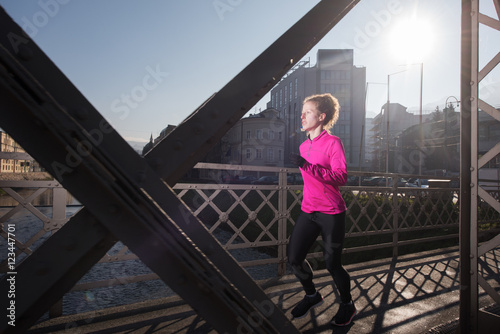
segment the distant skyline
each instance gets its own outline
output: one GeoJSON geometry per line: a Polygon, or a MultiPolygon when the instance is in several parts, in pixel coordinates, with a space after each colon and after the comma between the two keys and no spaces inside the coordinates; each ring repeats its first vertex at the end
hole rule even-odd
{"type": "MultiPolygon", "coordinates": [[[[128,0],[46,0],[16,1],[0,0],[0,4],[11,16],[35,41],[124,138],[129,141],[147,142],[152,134],[154,138],[169,124],[177,125],[209,97],[221,88],[315,5],[318,1],[281,0],[267,1],[220,0],[148,1],[128,0]]],[[[354,66],[366,67],[368,87],[367,102],[367,117],[376,116],[387,99],[387,76],[390,75],[390,101],[408,107],[410,112],[417,111],[420,97],[420,63],[423,63],[423,109],[426,113],[443,106],[448,96],[460,97],[460,32],[461,2],[456,0],[431,1],[427,0],[362,0],[305,57],[315,66],[317,49],[354,49],[354,66]]],[[[497,54],[500,43],[498,32],[482,27],[480,31],[480,66],[497,54]]],[[[481,97],[496,106],[500,105],[500,72],[497,68],[485,78],[481,97]]],[[[481,12],[498,20],[491,0],[480,0],[481,12]]],[[[269,99],[267,94],[249,113],[264,110],[269,99]]]]}

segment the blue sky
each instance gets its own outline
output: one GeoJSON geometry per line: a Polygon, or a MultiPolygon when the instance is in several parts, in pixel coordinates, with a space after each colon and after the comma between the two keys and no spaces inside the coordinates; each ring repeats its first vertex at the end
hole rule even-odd
{"type": "MultiPolygon", "coordinates": [[[[189,0],[177,1],[155,0],[29,0],[22,1],[0,0],[0,4],[24,29],[125,139],[132,141],[148,141],[151,134],[155,137],[169,124],[178,124],[211,95],[222,87],[319,1],[297,0],[189,0]]],[[[367,116],[374,116],[387,99],[387,77],[390,73],[390,100],[408,106],[410,111],[417,111],[419,106],[420,65],[400,66],[404,64],[424,63],[423,98],[424,112],[432,110],[438,105],[442,108],[447,97],[459,95],[460,63],[460,0],[363,0],[306,56],[314,66],[318,49],[337,48],[354,48],[354,65],[366,68],[368,85],[367,116]],[[401,40],[394,42],[393,30],[403,30],[399,22],[412,22],[413,18],[419,34],[410,38],[411,33],[405,33],[408,44],[401,40]],[[417,59],[408,59],[397,50],[407,50],[413,47],[422,50],[429,47],[431,51],[417,59]]],[[[481,29],[480,52],[480,64],[490,59],[498,52],[500,37],[497,32],[481,29]]],[[[484,100],[499,105],[500,73],[496,69],[485,80],[484,100]]],[[[491,0],[481,0],[481,12],[496,18],[491,0]]],[[[267,95],[252,111],[264,109],[268,99],[267,95]]]]}

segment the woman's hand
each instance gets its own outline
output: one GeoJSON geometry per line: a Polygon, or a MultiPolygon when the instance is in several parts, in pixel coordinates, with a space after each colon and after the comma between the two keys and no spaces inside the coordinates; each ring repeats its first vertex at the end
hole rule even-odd
{"type": "Polygon", "coordinates": [[[296,153],[290,153],[289,160],[290,158],[290,162],[298,166],[299,167],[303,167],[303,166],[306,162],[306,160],[300,155],[296,153]]]}

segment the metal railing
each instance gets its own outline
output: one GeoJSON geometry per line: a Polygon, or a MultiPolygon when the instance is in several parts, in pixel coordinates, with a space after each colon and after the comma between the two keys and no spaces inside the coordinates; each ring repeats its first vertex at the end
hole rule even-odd
{"type": "MultiPolygon", "coordinates": [[[[191,173],[198,176],[186,178],[190,183],[181,181],[173,187],[179,197],[228,251],[250,272],[255,268],[267,267],[266,275],[282,275],[286,273],[286,249],[289,236],[299,212],[302,195],[300,171],[295,168],[263,167],[198,163],[191,173]],[[258,177],[264,175],[275,176],[269,184],[259,184],[258,177]],[[253,182],[244,176],[254,176],[253,182]],[[223,184],[222,179],[231,180],[223,184]]],[[[357,253],[385,249],[396,256],[402,247],[448,239],[458,238],[459,189],[441,186],[425,188],[404,187],[400,182],[391,182],[411,175],[350,172],[350,179],[358,177],[357,185],[350,185],[340,188],[348,206],[346,232],[345,253],[357,253]],[[382,176],[377,185],[367,185],[368,177],[382,176]]],[[[6,204],[9,197],[14,203],[1,205],[0,223],[5,227],[0,234],[5,238],[15,237],[16,257],[18,263],[31,254],[50,234],[55,232],[79,209],[77,201],[68,197],[64,188],[55,181],[0,181],[0,187],[5,193],[1,196],[6,204]],[[8,234],[8,226],[13,226],[14,233],[8,234]],[[45,199],[36,203],[43,194],[45,199]]],[[[140,282],[156,280],[157,276],[144,266],[126,246],[119,242],[94,266],[98,273],[90,272],[71,290],[91,299],[93,290],[140,282]],[[125,266],[128,261],[134,265],[125,266]]],[[[322,258],[321,242],[317,242],[309,255],[310,258],[322,258]]],[[[3,256],[8,252],[1,251],[0,260],[1,274],[7,272],[8,259],[3,256]]],[[[53,311],[53,315],[62,314],[62,303],[53,311]]],[[[487,213],[485,218],[496,220],[487,213]]],[[[451,178],[441,178],[451,183],[451,178]]],[[[258,280],[260,275],[251,273],[258,280]]]]}

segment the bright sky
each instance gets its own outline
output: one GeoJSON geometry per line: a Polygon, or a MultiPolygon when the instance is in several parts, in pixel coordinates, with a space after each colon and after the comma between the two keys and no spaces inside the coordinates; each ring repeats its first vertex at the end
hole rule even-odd
{"type": "MultiPolygon", "coordinates": [[[[130,141],[148,141],[151,134],[155,137],[169,124],[178,124],[210,96],[221,88],[319,1],[296,0],[191,0],[175,1],[153,0],[29,0],[22,1],[0,0],[0,4],[24,29],[124,138],[130,141]]],[[[442,108],[448,96],[460,97],[460,0],[361,0],[348,14],[306,57],[315,66],[317,49],[354,48],[354,65],[366,68],[368,85],[367,104],[367,117],[374,117],[387,100],[387,78],[390,74],[390,101],[407,106],[410,111],[418,111],[420,95],[420,63],[423,63],[423,112],[432,111],[438,105],[442,108]]],[[[500,37],[496,31],[481,29],[480,53],[482,65],[497,54],[500,37]]],[[[483,81],[487,86],[483,91],[483,99],[499,106],[500,70],[496,69],[483,81]]],[[[491,0],[481,0],[481,12],[497,19],[491,0]]],[[[264,109],[270,97],[266,96],[253,110],[264,109]]]]}

